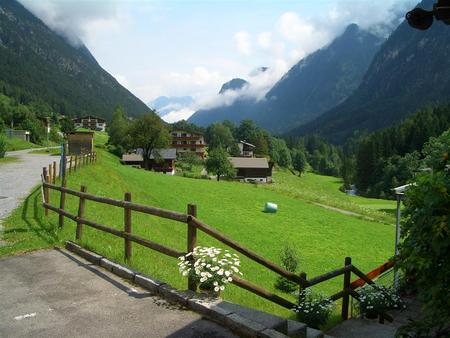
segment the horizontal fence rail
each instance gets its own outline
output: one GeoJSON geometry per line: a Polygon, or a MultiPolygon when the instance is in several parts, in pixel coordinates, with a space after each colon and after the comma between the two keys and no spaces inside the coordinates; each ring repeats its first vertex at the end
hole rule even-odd
{"type": "MultiPolygon", "coordinates": [[[[235,241],[229,238],[217,230],[197,219],[197,209],[195,205],[188,205],[187,214],[131,202],[131,193],[125,193],[124,200],[120,200],[97,196],[86,192],[87,188],[82,186],[80,191],[65,187],[65,180],[62,180],[62,186],[52,184],[48,175],[44,172],[42,176],[42,182],[43,206],[46,212],[50,210],[58,214],[60,218],[60,227],[65,217],[77,223],[76,234],[76,239],[81,241],[84,225],[124,239],[124,255],[126,262],[131,258],[132,248],[131,243],[135,243],[171,257],[177,258],[187,254],[144,238],[132,234],[132,216],[131,211],[147,214],[187,224],[187,252],[192,252],[197,245],[197,230],[201,231],[247,257],[251,260],[274,272],[280,276],[296,283],[300,291],[306,287],[310,287],[340,276],[344,278],[342,290],[329,297],[334,301],[342,299],[342,305],[341,316],[343,320],[348,319],[350,296],[359,301],[359,295],[354,289],[367,283],[374,286],[373,277],[395,266],[393,262],[388,262],[366,275],[352,264],[350,257],[345,258],[344,266],[334,270],[312,278],[308,280],[306,273],[294,274],[252,251],[235,241]],[[124,231],[88,220],[84,217],[85,205],[86,200],[117,207],[124,209],[124,231]],[[64,209],[66,195],[71,195],[79,198],[78,215],[71,214],[64,209]],[[59,208],[50,204],[49,194],[50,190],[60,191],[61,196],[59,208]],[[349,281],[352,273],[360,278],[353,282],[349,281]]],[[[288,309],[293,309],[296,305],[288,300],[273,293],[242,278],[233,275],[233,284],[281,306],[288,309]]],[[[197,285],[193,278],[188,278],[188,290],[197,291],[197,285]]],[[[385,318],[391,320],[390,316],[380,312],[380,321],[385,318]]],[[[192,254],[188,259],[194,260],[192,254]]]]}

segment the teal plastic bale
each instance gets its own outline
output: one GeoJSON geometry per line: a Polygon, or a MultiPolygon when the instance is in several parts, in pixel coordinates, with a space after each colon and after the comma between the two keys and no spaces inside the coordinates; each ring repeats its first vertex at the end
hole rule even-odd
{"type": "Polygon", "coordinates": [[[276,213],[278,208],[277,204],[271,202],[267,202],[265,205],[264,211],[268,213],[276,213]]]}

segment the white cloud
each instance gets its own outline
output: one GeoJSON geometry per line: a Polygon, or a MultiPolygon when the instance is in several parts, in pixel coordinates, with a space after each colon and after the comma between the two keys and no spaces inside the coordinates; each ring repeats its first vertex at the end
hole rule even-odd
{"type": "Polygon", "coordinates": [[[245,31],[239,31],[241,32],[237,32],[234,36],[234,40],[237,48],[240,53],[248,57],[251,53],[251,38],[249,33],[245,31]]]}
{"type": "Polygon", "coordinates": [[[182,120],[187,120],[195,111],[194,109],[187,107],[188,108],[183,108],[178,110],[174,110],[170,112],[162,117],[163,120],[169,123],[173,123],[182,120]]]}
{"type": "Polygon", "coordinates": [[[24,6],[48,25],[52,29],[67,37],[72,44],[79,45],[80,41],[87,42],[95,40],[96,36],[106,33],[110,34],[122,29],[129,24],[131,20],[127,12],[118,0],[100,1],[86,1],[82,2],[74,0],[62,0],[58,1],[50,0],[19,0],[24,6]]]}

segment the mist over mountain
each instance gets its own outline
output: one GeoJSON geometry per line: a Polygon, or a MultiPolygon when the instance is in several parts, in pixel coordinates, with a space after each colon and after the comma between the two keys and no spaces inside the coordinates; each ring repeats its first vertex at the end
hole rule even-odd
{"type": "Polygon", "coordinates": [[[85,46],[81,44],[74,46],[64,37],[54,32],[19,3],[15,0],[0,0],[0,91],[25,103],[33,101],[43,101],[50,105],[56,112],[73,116],[87,114],[94,114],[108,119],[117,105],[121,105],[130,116],[137,116],[150,110],[145,104],[117,82],[115,78],[103,69],[85,46]]]}
{"type": "Polygon", "coordinates": [[[252,119],[261,126],[273,132],[280,133],[285,132],[294,126],[306,123],[345,100],[358,86],[372,59],[381,44],[383,39],[358,27],[355,23],[348,26],[344,33],[327,46],[311,54],[296,64],[270,89],[262,100],[243,95],[236,98],[232,104],[197,111],[188,121],[205,126],[211,123],[227,119],[237,123],[244,119],[252,119]]]}
{"type": "Polygon", "coordinates": [[[165,96],[160,96],[147,104],[150,108],[154,109],[159,116],[162,117],[166,115],[175,110],[179,110],[190,106],[195,100],[190,96],[173,96],[169,97],[165,96]]]}
{"type": "MultiPolygon", "coordinates": [[[[423,31],[411,28],[405,20],[391,35],[378,52],[358,88],[350,97],[341,104],[325,113],[317,119],[308,124],[292,130],[289,134],[294,136],[312,133],[317,133],[334,142],[341,142],[351,136],[355,130],[375,130],[388,126],[427,105],[432,105],[449,102],[450,96],[450,28],[440,21],[435,21],[430,29],[423,31]]],[[[418,6],[430,9],[435,1],[425,0],[418,6]]]]}

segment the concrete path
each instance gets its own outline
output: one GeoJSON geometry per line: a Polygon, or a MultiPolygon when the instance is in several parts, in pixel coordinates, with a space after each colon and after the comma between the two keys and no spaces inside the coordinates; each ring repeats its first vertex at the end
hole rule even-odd
{"type": "Polygon", "coordinates": [[[19,256],[0,259],[0,336],[5,337],[146,337],[221,338],[236,337],[227,329],[202,318],[197,314],[174,306],[138,287],[127,283],[116,276],[64,250],[56,250],[41,251],[19,256]]]}
{"type": "Polygon", "coordinates": [[[1,247],[2,228],[1,224],[3,219],[8,216],[10,212],[16,208],[20,203],[40,181],[40,176],[43,167],[55,161],[59,162],[59,156],[55,156],[36,154],[30,154],[29,152],[35,149],[7,152],[6,156],[18,157],[19,161],[0,164],[0,245],[1,247]]]}

